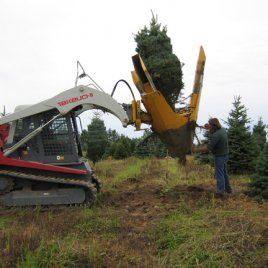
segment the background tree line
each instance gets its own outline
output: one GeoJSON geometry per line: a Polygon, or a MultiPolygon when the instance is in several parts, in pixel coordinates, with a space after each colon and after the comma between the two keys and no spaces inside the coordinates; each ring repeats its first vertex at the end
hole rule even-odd
{"type": "Polygon", "coordinates": [[[150,130],[146,130],[141,138],[130,138],[124,135],[120,134],[115,130],[109,129],[107,131],[104,122],[97,114],[92,119],[91,123],[88,125],[87,130],[83,130],[81,135],[81,139],[83,146],[83,150],[85,154],[89,159],[95,163],[96,161],[110,157],[117,159],[123,159],[132,156],[142,157],[149,156],[164,157],[167,152],[165,147],[158,137],[151,132],[150,130]]]}

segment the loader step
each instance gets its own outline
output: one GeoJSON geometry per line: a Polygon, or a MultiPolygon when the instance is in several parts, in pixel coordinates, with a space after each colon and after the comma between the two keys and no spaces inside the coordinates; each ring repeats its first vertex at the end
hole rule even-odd
{"type": "Polygon", "coordinates": [[[0,200],[1,205],[9,207],[18,206],[33,206],[44,205],[75,204],[79,204],[84,202],[86,198],[85,191],[81,188],[62,188],[58,189],[45,191],[34,191],[30,190],[22,191],[14,191],[7,194],[1,197],[0,200]]]}

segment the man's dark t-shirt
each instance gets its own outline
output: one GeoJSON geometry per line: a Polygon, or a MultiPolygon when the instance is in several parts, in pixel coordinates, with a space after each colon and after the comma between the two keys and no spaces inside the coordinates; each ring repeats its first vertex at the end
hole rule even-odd
{"type": "Polygon", "coordinates": [[[222,129],[219,129],[215,132],[212,134],[210,142],[208,144],[208,149],[216,156],[220,156],[225,155],[229,153],[228,143],[228,139],[226,130],[224,128],[220,128],[222,129]]]}

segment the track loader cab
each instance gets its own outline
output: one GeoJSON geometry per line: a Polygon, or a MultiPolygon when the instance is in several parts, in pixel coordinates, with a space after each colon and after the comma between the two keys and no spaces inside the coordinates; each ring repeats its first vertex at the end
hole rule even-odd
{"type": "MultiPolygon", "coordinates": [[[[11,154],[12,157],[30,161],[36,161],[48,164],[68,166],[75,168],[84,169],[81,165],[82,151],[76,120],[75,114],[71,112],[56,118],[42,129],[43,130],[11,154]]],[[[24,138],[39,127],[45,124],[51,120],[57,115],[57,110],[51,110],[23,118],[13,122],[11,126],[10,134],[8,140],[7,146],[11,146],[22,140],[24,138]]]]}

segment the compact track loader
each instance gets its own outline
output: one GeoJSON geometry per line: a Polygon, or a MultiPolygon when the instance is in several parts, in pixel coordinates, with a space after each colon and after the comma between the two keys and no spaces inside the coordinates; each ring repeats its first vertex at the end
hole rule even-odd
{"type": "MultiPolygon", "coordinates": [[[[132,57],[135,70],[131,73],[133,80],[141,95],[141,101],[133,100],[131,104],[119,104],[109,95],[102,91],[98,85],[93,81],[92,86],[80,85],[65,91],[48,100],[29,106],[18,106],[12,114],[1,116],[0,121],[0,206],[22,206],[83,204],[90,205],[96,200],[96,193],[101,189],[101,182],[93,173],[87,161],[82,154],[82,149],[77,126],[77,117],[86,110],[97,109],[113,114],[121,121],[123,126],[134,125],[139,131],[142,123],[151,125],[152,130],[156,133],[167,147],[172,156],[178,157],[184,161],[186,155],[190,150],[197,118],[202,85],[205,62],[205,54],[201,46],[198,60],[193,92],[191,96],[190,104],[186,107],[177,111],[172,110],[160,92],[156,89],[150,76],[140,56],[136,55],[132,57]],[[146,112],[141,109],[141,102],[145,106],[146,112]]],[[[86,76],[83,69],[83,73],[80,78],[86,76]]]]}
{"type": "Polygon", "coordinates": [[[0,128],[2,139],[2,144],[0,154],[0,201],[3,206],[11,206],[43,205],[92,203],[95,199],[96,193],[100,188],[100,182],[93,174],[87,160],[83,158],[76,119],[78,115],[86,110],[100,108],[113,114],[119,118],[125,127],[128,121],[128,117],[122,106],[117,103],[110,95],[93,88],[85,86],[76,86],[52,98],[37,104],[30,106],[21,106],[17,107],[14,113],[0,118],[0,128]]]}

